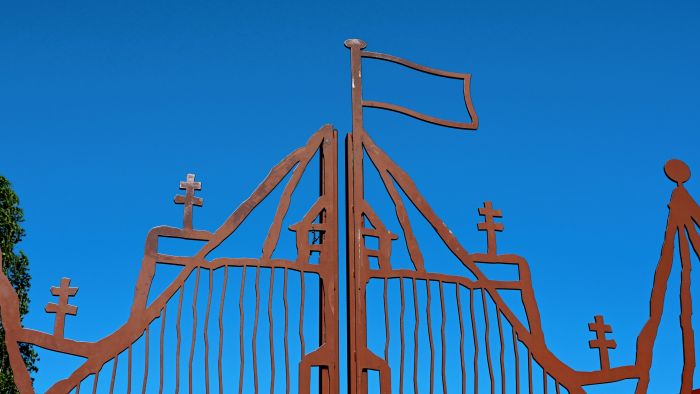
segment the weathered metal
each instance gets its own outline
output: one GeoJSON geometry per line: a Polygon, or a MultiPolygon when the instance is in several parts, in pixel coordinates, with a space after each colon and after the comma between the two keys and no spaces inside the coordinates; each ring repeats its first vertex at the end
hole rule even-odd
{"type": "Polygon", "coordinates": [[[77,307],[73,305],[68,305],[68,298],[76,295],[78,291],[78,287],[70,287],[70,278],[63,278],[61,281],[60,287],[51,287],[51,294],[60,298],[58,304],[48,303],[45,308],[45,313],[56,313],[54,329],[54,336],[61,338],[64,338],[65,316],[70,315],[76,316],[77,312],[77,307]]]}
{"type": "MultiPolygon", "coordinates": [[[[412,179],[371,139],[363,124],[363,108],[379,108],[403,114],[437,125],[468,130],[477,129],[478,121],[470,95],[470,74],[444,72],[390,55],[367,51],[365,42],[353,38],[344,43],[350,50],[352,130],[346,137],[346,163],[347,359],[348,393],[403,392],[408,381],[418,393],[425,385],[432,394],[436,389],[448,392],[448,361],[448,338],[457,334],[446,329],[447,317],[456,318],[458,324],[460,391],[478,393],[486,387],[492,392],[532,392],[538,379],[545,394],[548,387],[583,394],[586,386],[637,378],[636,394],[648,392],[652,355],[659,329],[677,240],[681,267],[680,299],[684,365],[681,377],[681,394],[691,393],[695,357],[690,278],[691,250],[700,258],[700,208],[683,186],[690,177],[689,167],[679,160],[670,160],[663,169],[676,185],[669,206],[669,217],[651,293],[649,318],[637,338],[637,356],[633,365],[611,366],[608,352],[618,344],[605,336],[613,331],[598,315],[588,329],[596,334],[588,345],[599,352],[600,370],[577,371],[560,360],[546,345],[528,263],[523,257],[497,252],[496,233],[504,230],[501,213],[489,200],[477,211],[484,220],[476,229],[486,232],[486,253],[468,253],[419,192],[412,179]],[[362,59],[385,61],[437,76],[461,80],[468,120],[458,121],[441,119],[393,104],[362,99],[362,59]],[[429,270],[407,210],[412,205],[471,276],[442,273],[429,270]],[[365,198],[365,168],[376,169],[394,207],[399,228],[390,228],[365,198]],[[383,329],[384,350],[378,354],[369,349],[368,303],[383,306],[383,321],[372,322],[372,330],[383,329]],[[479,267],[484,264],[517,267],[518,280],[490,279],[479,267]],[[404,240],[412,269],[392,266],[392,241],[404,240]],[[502,297],[501,291],[519,292],[525,317],[521,318],[502,297]],[[381,302],[367,299],[368,286],[378,283],[383,291],[381,302]],[[400,306],[389,303],[391,282],[400,289],[400,306]],[[399,333],[392,332],[389,315],[393,308],[399,312],[399,333]],[[390,344],[398,335],[398,361],[390,358],[390,344]],[[368,374],[378,372],[379,388],[370,389],[368,374]],[[412,344],[408,343],[405,323],[413,320],[412,344]],[[421,375],[419,361],[429,362],[429,368],[421,375]],[[439,333],[433,328],[439,313],[439,333]],[[430,358],[418,360],[427,349],[430,358]]],[[[215,381],[219,392],[245,392],[244,371],[252,360],[253,391],[260,392],[260,369],[268,367],[270,393],[282,391],[276,383],[275,343],[283,342],[285,392],[340,393],[338,269],[340,265],[338,235],[338,159],[337,132],[328,124],[313,134],[307,143],[282,160],[239,208],[214,232],[193,228],[193,206],[203,206],[203,199],[194,195],[202,186],[191,173],[179,186],[186,194],[174,196],[174,203],[184,205],[183,228],[160,226],[149,231],[129,320],[112,334],[92,343],[65,338],[65,315],[75,315],[78,309],[67,301],[78,292],[66,277],[51,292],[59,301],[46,305],[46,313],[56,313],[53,335],[22,327],[18,299],[8,279],[0,274],[0,310],[8,354],[17,387],[22,394],[35,392],[19,351],[20,343],[32,344],[48,350],[82,357],[86,360],[66,378],[52,385],[48,393],[77,392],[92,375],[92,392],[96,392],[100,376],[109,380],[110,392],[114,391],[117,372],[127,362],[127,393],[133,389],[131,379],[136,341],[146,342],[142,392],[147,392],[149,380],[157,379],[159,393],[164,391],[164,380],[174,377],[175,393],[182,389],[210,392],[215,381]],[[259,257],[209,257],[278,186],[283,190],[259,257]],[[294,192],[314,155],[320,157],[319,193],[304,215],[288,228],[296,235],[296,256],[293,260],[274,257],[294,192]],[[238,386],[226,387],[224,376],[236,372],[225,368],[222,357],[231,345],[223,339],[227,323],[224,314],[229,274],[235,270],[241,275],[238,302],[238,386]],[[307,273],[318,277],[318,346],[308,351],[304,328],[307,273]],[[290,359],[290,303],[288,298],[291,274],[298,274],[300,360],[290,359]],[[194,281],[188,359],[181,360],[182,328],[186,281],[194,281]],[[193,256],[176,256],[159,251],[161,237],[205,242],[193,256]],[[158,264],[178,266],[182,270],[164,290],[149,301],[158,264]],[[216,349],[210,347],[209,322],[217,312],[212,311],[214,272],[224,272],[218,307],[216,349]],[[275,334],[281,325],[273,309],[275,280],[282,280],[283,338],[275,334]],[[267,298],[268,337],[259,337],[261,294],[267,298]],[[204,316],[198,313],[197,298],[202,272],[208,281],[204,316]],[[148,371],[151,337],[157,341],[159,371],[148,371]],[[177,340],[175,349],[166,348],[166,322],[175,322],[177,340]],[[254,280],[255,300],[245,303],[246,281],[254,280]],[[198,337],[204,341],[204,359],[194,359],[198,337]],[[204,376],[196,382],[192,367],[203,363],[204,376]],[[166,376],[164,360],[177,366],[175,376],[166,376]],[[298,363],[297,385],[292,388],[291,363],[298,363]],[[267,341],[269,355],[258,354],[258,342],[267,341]],[[318,387],[312,387],[312,369],[318,368],[318,387]],[[246,305],[255,305],[253,318],[246,314],[246,305]],[[252,327],[250,343],[243,332],[252,327]],[[269,273],[269,283],[264,284],[263,270],[269,273]],[[215,367],[208,355],[216,351],[215,367]],[[186,383],[180,379],[182,371],[187,371],[186,383]],[[203,316],[203,331],[197,329],[203,316]]]]}
{"type": "Polygon", "coordinates": [[[612,329],[610,325],[605,324],[601,315],[595,315],[593,323],[588,323],[589,331],[596,333],[596,339],[589,341],[589,348],[594,349],[598,349],[600,361],[600,370],[609,370],[610,368],[608,349],[615,349],[617,346],[616,341],[605,338],[607,333],[612,333],[612,329]]]}
{"type": "MultiPolygon", "coordinates": [[[[244,291],[247,269],[255,269],[255,316],[251,319],[244,316],[243,299],[240,299],[240,328],[253,322],[253,336],[250,344],[244,344],[243,335],[239,337],[241,374],[246,362],[245,353],[252,352],[254,388],[258,391],[258,368],[263,368],[263,360],[258,360],[257,342],[265,339],[256,337],[260,315],[260,287],[261,268],[271,271],[267,310],[269,325],[273,326],[276,319],[272,311],[272,294],[276,271],[281,273],[284,284],[284,343],[286,371],[286,392],[309,392],[312,366],[318,368],[323,392],[337,393],[339,385],[338,356],[338,298],[337,293],[338,271],[337,164],[337,132],[330,126],[324,126],[312,136],[306,145],[296,150],[275,167],[250,197],[214,232],[192,229],[192,205],[202,205],[202,201],[192,193],[201,189],[201,182],[194,182],[194,174],[188,174],[187,180],[179,185],[188,192],[185,196],[176,196],[175,203],[185,203],[184,224],[182,228],[156,227],[149,232],[130,316],[127,322],[113,333],[96,342],[81,342],[63,337],[64,314],[76,314],[76,308],[67,304],[68,297],[74,295],[78,288],[69,288],[69,279],[63,279],[59,288],[53,288],[51,293],[60,297],[59,303],[47,305],[47,312],[56,313],[56,326],[54,335],[20,327],[16,295],[4,275],[0,275],[0,304],[8,349],[16,383],[21,393],[33,393],[32,383],[17,349],[18,343],[30,343],[49,350],[84,357],[85,362],[68,377],[52,385],[47,393],[66,393],[79,390],[83,381],[90,376],[95,376],[91,389],[96,392],[98,384],[98,377],[106,372],[113,391],[120,353],[128,352],[128,386],[131,390],[133,344],[143,337],[149,343],[153,322],[161,321],[158,335],[160,371],[148,371],[149,362],[145,362],[143,388],[145,393],[149,376],[157,376],[160,393],[163,389],[164,337],[166,314],[169,320],[176,316],[178,338],[176,349],[168,349],[166,354],[174,354],[177,367],[175,390],[185,387],[185,382],[180,382],[180,369],[188,369],[187,387],[191,393],[195,389],[210,392],[209,383],[217,376],[219,392],[244,391],[242,379],[237,387],[223,387],[223,375],[230,372],[222,369],[224,322],[222,314],[229,270],[242,268],[241,295],[244,291]],[[300,273],[302,301],[305,289],[304,274],[313,274],[319,277],[319,348],[302,350],[297,387],[290,388],[288,338],[288,316],[287,293],[296,289],[287,289],[288,272],[300,273]],[[232,234],[256,207],[288,174],[291,178],[286,184],[259,258],[206,258],[210,253],[232,234]],[[283,220],[289,209],[291,196],[316,151],[320,157],[320,194],[305,216],[290,229],[296,233],[298,253],[295,261],[271,257],[277,246],[283,220]],[[197,289],[202,271],[207,272],[209,284],[203,336],[205,359],[195,363],[205,362],[205,378],[203,382],[193,382],[194,347],[197,336],[197,289]],[[224,286],[219,303],[218,319],[219,331],[217,366],[209,365],[210,348],[207,328],[212,302],[212,279],[214,270],[224,270],[224,286]],[[195,288],[192,306],[193,320],[189,359],[186,366],[180,356],[180,321],[183,314],[183,298],[185,282],[189,277],[195,277],[195,288]],[[159,253],[158,240],[163,237],[206,242],[194,256],[186,257],[159,253]],[[180,274],[153,301],[147,302],[157,264],[168,264],[182,267],[180,274]],[[168,300],[178,300],[177,311],[167,312],[168,300]],[[308,257],[313,253],[318,253],[318,263],[310,263],[308,257]],[[310,233],[321,233],[312,245],[309,240],[310,233]],[[110,360],[113,364],[112,371],[101,371],[110,360]]],[[[273,330],[269,332],[270,351],[269,358],[271,392],[274,392],[275,372],[273,330]]],[[[298,318],[302,327],[305,319],[303,300],[298,318]]],[[[300,328],[299,335],[303,347],[304,330],[300,328]]],[[[144,359],[149,359],[147,344],[144,359]]]]}
{"type": "Polygon", "coordinates": [[[184,204],[183,225],[183,229],[192,229],[192,215],[193,217],[192,208],[194,206],[203,206],[203,199],[194,195],[196,190],[201,190],[201,182],[194,182],[195,176],[194,174],[187,174],[186,181],[180,181],[180,190],[186,190],[186,195],[175,195],[174,200],[175,204],[184,204]]]}
{"type": "Polygon", "coordinates": [[[520,360],[519,347],[526,349],[528,392],[533,392],[533,366],[537,365],[542,371],[541,389],[546,393],[552,382],[558,394],[563,387],[570,393],[584,393],[586,386],[637,378],[636,394],[647,393],[653,347],[658,333],[673,256],[674,240],[679,240],[681,267],[681,321],[684,363],[680,393],[690,393],[695,362],[694,337],[691,320],[690,247],[700,257],[700,239],[696,225],[700,223],[700,209],[682,185],[691,176],[688,167],[678,160],[670,160],[665,168],[666,174],[678,185],[671,198],[668,226],[651,294],[650,317],[637,339],[637,357],[633,365],[611,367],[607,351],[616,347],[616,342],[605,338],[612,330],[599,315],[589,327],[598,336],[588,345],[599,350],[601,369],[596,371],[576,371],[554,355],[546,344],[527,262],[522,257],[510,254],[498,255],[496,247],[496,231],[503,231],[503,224],[494,222],[503,215],[488,201],[478,211],[485,221],[476,227],[487,234],[487,253],[468,253],[429,206],[408,175],[377,146],[366,132],[363,122],[363,108],[370,107],[390,110],[442,126],[474,130],[479,123],[469,96],[469,74],[450,73],[418,65],[394,56],[365,51],[366,45],[362,40],[348,40],[344,43],[351,51],[352,133],[346,138],[346,183],[348,287],[348,337],[349,393],[368,393],[368,373],[373,370],[379,374],[379,392],[393,392],[392,380],[400,382],[398,392],[404,392],[405,357],[413,355],[413,388],[419,390],[418,356],[421,343],[428,343],[430,356],[428,389],[431,394],[435,389],[435,367],[441,371],[442,392],[446,392],[445,319],[450,315],[458,315],[460,331],[460,348],[461,392],[479,393],[479,370],[487,370],[490,392],[522,391],[519,362],[509,368],[504,363],[505,335],[504,326],[510,326],[511,345],[515,360],[520,360]],[[364,100],[362,96],[362,58],[388,61],[434,75],[463,80],[465,103],[470,120],[466,122],[442,120],[396,105],[364,100]],[[412,204],[429,223],[443,242],[476,279],[429,271],[411,225],[406,204],[412,204]],[[401,231],[397,236],[382,224],[364,195],[365,152],[394,205],[401,231]],[[372,281],[379,281],[384,290],[385,341],[384,354],[376,354],[368,349],[367,288],[372,281]],[[400,281],[400,337],[399,376],[391,379],[395,366],[389,359],[390,332],[387,282],[400,281]],[[404,324],[406,303],[404,291],[405,284],[412,286],[415,328],[412,352],[405,349],[404,324]],[[391,241],[403,235],[414,270],[396,269],[391,266],[391,241]],[[489,280],[476,263],[518,266],[518,281],[489,280]],[[441,328],[439,353],[442,358],[438,367],[434,356],[438,351],[432,328],[431,288],[439,290],[441,328]],[[473,365],[469,374],[464,349],[466,341],[462,294],[465,289],[469,292],[468,310],[472,336],[473,365]],[[499,294],[499,290],[516,290],[521,293],[526,318],[522,321],[499,294]],[[456,310],[446,311],[446,285],[455,287],[456,310]],[[364,243],[368,235],[380,237],[379,250],[372,250],[364,243]],[[426,317],[427,340],[418,339],[421,315],[426,317]],[[420,287],[425,289],[425,311],[418,311],[420,287]],[[380,256],[379,264],[373,268],[368,259],[372,256],[380,256]],[[480,365],[479,352],[485,353],[486,367],[480,365]],[[481,308],[475,312],[475,298],[481,298],[481,308]],[[495,322],[497,327],[497,339],[490,336],[495,322]],[[496,314],[488,312],[489,305],[495,305],[496,314]],[[492,356],[493,348],[499,349],[497,357],[492,356]],[[466,379],[472,375],[471,390],[466,379]],[[366,218],[374,229],[365,227],[366,218]],[[400,192],[407,196],[404,202],[400,192]]]}

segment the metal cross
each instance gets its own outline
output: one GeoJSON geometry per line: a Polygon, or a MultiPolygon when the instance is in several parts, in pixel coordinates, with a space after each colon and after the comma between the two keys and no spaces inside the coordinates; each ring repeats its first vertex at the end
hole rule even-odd
{"type": "Polygon", "coordinates": [[[78,288],[76,287],[70,287],[70,278],[61,278],[60,287],[52,287],[50,291],[53,296],[59,296],[58,304],[48,303],[45,308],[46,313],[55,313],[54,336],[61,338],[64,338],[65,315],[71,315],[75,316],[77,313],[77,306],[71,305],[68,304],[68,298],[76,295],[78,288]]]}
{"type": "Polygon", "coordinates": [[[173,201],[177,204],[184,204],[184,229],[192,229],[192,205],[203,206],[203,199],[194,195],[195,190],[201,190],[201,182],[195,182],[195,174],[187,174],[186,181],[180,181],[180,190],[186,190],[186,195],[176,195],[173,201]]]}
{"type": "Polygon", "coordinates": [[[601,370],[609,370],[610,368],[608,349],[616,349],[616,342],[605,338],[606,333],[612,333],[612,329],[610,325],[604,324],[603,317],[599,315],[594,316],[595,322],[588,324],[589,330],[596,333],[596,340],[589,340],[589,348],[593,349],[597,348],[599,351],[600,364],[601,370]]]}
{"type": "Polygon", "coordinates": [[[478,231],[487,231],[487,254],[496,254],[496,231],[503,231],[504,227],[502,223],[495,223],[494,218],[502,218],[502,211],[493,209],[491,200],[486,202],[484,202],[484,207],[478,209],[479,215],[484,217],[484,222],[478,224],[478,231]]]}

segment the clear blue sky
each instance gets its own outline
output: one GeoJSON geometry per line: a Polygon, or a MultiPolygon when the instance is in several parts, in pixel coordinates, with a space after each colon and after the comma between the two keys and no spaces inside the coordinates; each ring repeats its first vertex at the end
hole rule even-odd
{"type": "MultiPolygon", "coordinates": [[[[610,353],[613,366],[633,361],[635,338],[648,314],[648,297],[661,243],[672,184],[663,176],[662,167],[669,158],[680,158],[699,174],[700,3],[692,1],[606,1],[417,3],[413,2],[298,3],[224,2],[125,2],[6,2],[0,9],[0,171],[13,182],[26,216],[27,236],[21,246],[32,262],[31,311],[25,321],[27,326],[51,332],[54,317],[43,312],[51,287],[68,275],[78,287],[79,316],[67,319],[66,336],[93,341],[116,329],[127,318],[147,231],[158,224],[180,225],[182,209],[171,201],[187,171],[196,173],[203,183],[204,207],[195,209],[196,226],[214,230],[283,156],[300,145],[324,123],[333,123],[342,138],[350,127],[349,53],[342,41],[355,36],[368,41],[369,49],[404,57],[436,68],[473,73],[472,95],[481,123],[477,132],[463,132],[431,126],[400,115],[366,110],[366,126],[375,140],[410,174],[430,204],[469,251],[484,251],[486,237],[476,231],[477,209],[487,199],[504,212],[505,232],[499,235],[499,250],[524,256],[529,261],[548,343],[558,356],[577,369],[597,369],[597,352],[588,349],[588,322],[601,313],[613,326],[618,348],[610,353]]],[[[456,85],[386,66],[366,65],[364,97],[406,104],[431,114],[455,117],[462,113],[456,85]]],[[[674,392],[678,384],[681,349],[677,318],[678,269],[674,269],[652,388],[654,393],[674,392]]],[[[43,353],[36,388],[41,391],[61,374],[54,358],[43,353]]],[[[688,189],[700,199],[698,179],[690,179],[688,189]]],[[[700,291],[694,285],[695,309],[700,311],[700,291]]],[[[693,282],[700,283],[700,266],[694,265],[693,282]]]]}

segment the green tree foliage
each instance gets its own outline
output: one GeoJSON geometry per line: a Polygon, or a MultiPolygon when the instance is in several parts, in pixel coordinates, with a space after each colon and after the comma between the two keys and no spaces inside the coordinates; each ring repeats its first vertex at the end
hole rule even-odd
{"type": "MultiPolygon", "coordinates": [[[[22,317],[28,312],[29,304],[28,294],[30,286],[29,262],[27,257],[22,250],[18,254],[14,252],[15,245],[19,243],[26,233],[20,224],[24,221],[22,209],[18,206],[19,200],[10,183],[5,177],[0,176],[0,246],[2,250],[3,272],[16,291],[19,299],[20,313],[22,317]]],[[[5,342],[5,332],[0,321],[0,393],[17,393],[14,383],[5,342]]],[[[38,359],[37,354],[33,347],[27,344],[20,344],[20,351],[30,373],[37,372],[36,363],[38,359]]]]}

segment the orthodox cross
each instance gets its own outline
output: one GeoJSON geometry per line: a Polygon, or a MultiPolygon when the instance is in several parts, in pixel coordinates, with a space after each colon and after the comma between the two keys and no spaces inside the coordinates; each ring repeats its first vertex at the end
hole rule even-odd
{"type": "Polygon", "coordinates": [[[478,231],[487,231],[487,254],[492,255],[496,255],[496,231],[503,231],[504,227],[502,223],[495,223],[494,218],[502,218],[502,211],[493,209],[491,200],[484,203],[484,207],[478,209],[479,215],[484,217],[484,222],[478,224],[478,231]]]}
{"type": "Polygon", "coordinates": [[[45,311],[48,313],[55,313],[54,336],[61,338],[64,338],[65,315],[71,315],[75,316],[77,313],[77,307],[73,305],[68,305],[68,298],[76,295],[78,288],[76,287],[70,287],[70,278],[61,278],[60,287],[51,287],[51,295],[59,297],[58,304],[50,303],[46,304],[45,311]]]}
{"type": "Polygon", "coordinates": [[[186,195],[176,195],[173,201],[177,204],[184,204],[184,229],[192,229],[192,205],[203,206],[203,199],[194,195],[196,190],[201,190],[201,182],[195,182],[195,174],[187,174],[186,181],[180,181],[179,189],[186,190],[186,195]]]}
{"type": "Polygon", "coordinates": [[[616,342],[605,338],[606,333],[612,333],[612,329],[610,325],[604,324],[603,317],[599,315],[594,316],[595,323],[588,323],[589,331],[596,333],[596,340],[589,340],[589,348],[593,349],[597,348],[599,351],[600,364],[601,370],[609,370],[610,366],[608,350],[616,348],[616,342]]]}

